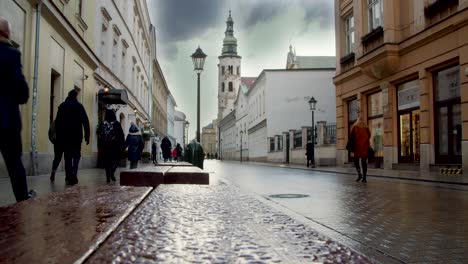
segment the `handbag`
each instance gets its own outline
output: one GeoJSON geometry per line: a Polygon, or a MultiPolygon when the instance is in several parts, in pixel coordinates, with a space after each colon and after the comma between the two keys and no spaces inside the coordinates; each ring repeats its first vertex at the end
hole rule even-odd
{"type": "Polygon", "coordinates": [[[346,145],[346,149],[350,152],[354,152],[355,144],[355,142],[354,137],[350,137],[348,140],[347,144],[346,145]]]}
{"type": "Polygon", "coordinates": [[[369,147],[368,152],[368,158],[370,159],[374,159],[375,157],[375,152],[372,147],[369,147]]]}

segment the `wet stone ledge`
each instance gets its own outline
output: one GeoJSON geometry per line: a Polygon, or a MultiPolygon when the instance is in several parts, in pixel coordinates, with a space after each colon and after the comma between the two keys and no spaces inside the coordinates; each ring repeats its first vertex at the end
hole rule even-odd
{"type": "Polygon", "coordinates": [[[0,263],[72,263],[83,258],[94,250],[117,226],[141,201],[151,189],[143,188],[112,186],[102,186],[94,188],[78,186],[68,188],[62,192],[56,192],[39,198],[26,201],[5,207],[0,207],[0,263]]]}
{"type": "Polygon", "coordinates": [[[209,186],[197,185],[162,185],[152,192],[136,210],[119,227],[93,255],[88,259],[89,263],[287,263],[370,263],[369,259],[319,234],[309,227],[269,207],[260,201],[232,186],[220,182],[209,186]]]}

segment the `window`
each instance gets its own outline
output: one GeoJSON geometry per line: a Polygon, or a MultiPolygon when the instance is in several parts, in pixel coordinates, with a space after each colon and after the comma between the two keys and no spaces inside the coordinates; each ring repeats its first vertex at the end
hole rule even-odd
{"type": "Polygon", "coordinates": [[[369,128],[371,132],[371,145],[375,152],[375,156],[379,157],[383,157],[383,99],[382,92],[378,92],[368,96],[368,120],[369,128]]]}
{"type": "Polygon", "coordinates": [[[273,138],[271,138],[269,139],[270,143],[270,150],[271,152],[275,151],[275,139],[273,138]]]}
{"type": "Polygon", "coordinates": [[[368,16],[369,28],[369,32],[375,29],[380,26],[383,26],[383,22],[382,18],[383,14],[382,4],[382,0],[368,0],[368,16]]]}
{"type": "Polygon", "coordinates": [[[355,44],[354,33],[355,29],[354,28],[354,19],[353,15],[349,15],[345,20],[345,24],[346,42],[346,54],[350,54],[350,53],[354,52],[354,42],[355,44]]]}
{"type": "Polygon", "coordinates": [[[233,66],[231,65],[232,66],[228,66],[229,75],[230,73],[232,76],[233,72],[233,66]]]}
{"type": "Polygon", "coordinates": [[[278,150],[281,150],[279,151],[283,150],[283,138],[282,136],[278,136],[278,150]]]}
{"type": "Polygon", "coordinates": [[[227,91],[232,92],[233,92],[233,83],[231,82],[229,82],[229,86],[228,88],[229,90],[227,91]]]}
{"type": "Polygon", "coordinates": [[[302,131],[295,131],[294,134],[293,142],[294,144],[294,148],[298,148],[302,147],[302,131]]]}
{"type": "Polygon", "coordinates": [[[222,92],[225,92],[225,84],[223,81],[222,85],[222,89],[221,87],[222,92]]]}
{"type": "Polygon", "coordinates": [[[240,75],[240,66],[237,66],[237,75],[241,76],[240,75]]]}

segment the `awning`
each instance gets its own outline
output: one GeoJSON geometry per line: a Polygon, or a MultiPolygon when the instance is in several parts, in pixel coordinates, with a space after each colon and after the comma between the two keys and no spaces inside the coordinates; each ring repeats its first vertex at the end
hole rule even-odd
{"type": "Polygon", "coordinates": [[[103,103],[106,104],[118,104],[127,105],[128,103],[128,96],[126,90],[122,89],[110,89],[106,92],[104,89],[100,89],[98,93],[98,100],[103,103]]]}

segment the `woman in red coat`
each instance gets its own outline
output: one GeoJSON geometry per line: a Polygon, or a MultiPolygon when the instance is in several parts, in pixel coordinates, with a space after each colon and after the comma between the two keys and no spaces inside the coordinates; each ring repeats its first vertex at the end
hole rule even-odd
{"type": "Polygon", "coordinates": [[[359,117],[355,124],[351,127],[350,139],[354,141],[354,147],[351,152],[353,153],[353,160],[359,177],[355,180],[359,182],[362,178],[362,182],[365,183],[367,174],[367,160],[369,153],[371,133],[369,129],[367,124],[363,121],[361,117],[359,117]],[[361,175],[360,161],[362,166],[363,171],[361,175]]]}

